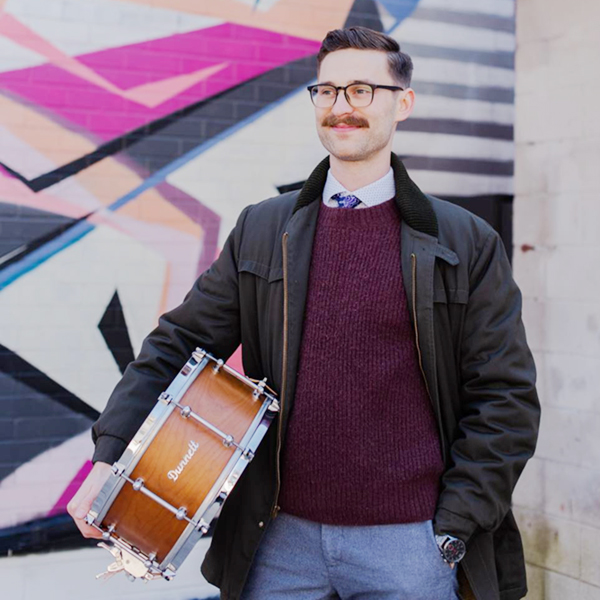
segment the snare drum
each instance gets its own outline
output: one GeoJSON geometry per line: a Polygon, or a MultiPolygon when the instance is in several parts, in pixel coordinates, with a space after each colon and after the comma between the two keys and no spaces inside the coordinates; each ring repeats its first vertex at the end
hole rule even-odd
{"type": "Polygon", "coordinates": [[[117,559],[109,567],[107,574],[124,570],[131,579],[172,578],[197,541],[207,533],[212,520],[218,516],[223,503],[254,454],[279,408],[276,396],[266,389],[266,379],[255,383],[201,349],[196,350],[157,402],[119,460],[113,466],[113,472],[101,490],[86,517],[87,523],[102,531],[103,539],[113,544],[100,543],[117,559]]]}

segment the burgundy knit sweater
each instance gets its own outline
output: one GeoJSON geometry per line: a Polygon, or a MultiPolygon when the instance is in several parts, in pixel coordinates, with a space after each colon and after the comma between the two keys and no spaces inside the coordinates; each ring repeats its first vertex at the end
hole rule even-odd
{"type": "Polygon", "coordinates": [[[392,200],[374,207],[363,209],[338,209],[321,205],[313,249],[296,393],[282,457],[282,484],[279,501],[282,511],[317,522],[344,525],[367,525],[423,521],[433,517],[439,491],[439,480],[443,469],[439,438],[430,402],[419,367],[414,332],[409,315],[400,262],[400,217],[392,200]]]}

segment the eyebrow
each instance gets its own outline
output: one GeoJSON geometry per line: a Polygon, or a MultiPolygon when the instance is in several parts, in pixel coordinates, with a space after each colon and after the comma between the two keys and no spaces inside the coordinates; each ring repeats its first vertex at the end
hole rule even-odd
{"type": "MultiPolygon", "coordinates": [[[[361,80],[354,80],[347,84],[348,85],[363,83],[374,85],[375,84],[371,81],[367,79],[363,79],[361,80]]],[[[321,82],[317,84],[320,85],[329,85],[337,88],[336,84],[330,81],[324,81],[326,82],[321,82]]]]}

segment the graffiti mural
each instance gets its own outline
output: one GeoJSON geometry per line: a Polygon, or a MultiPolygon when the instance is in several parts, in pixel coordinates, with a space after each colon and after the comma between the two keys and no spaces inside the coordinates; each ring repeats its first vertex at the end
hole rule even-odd
{"type": "Polygon", "coordinates": [[[325,10],[297,0],[26,0],[3,0],[0,9],[0,551],[56,548],[73,532],[64,507],[91,467],[91,424],[103,408],[115,384],[161,313],[179,303],[196,277],[212,262],[243,207],[301,184],[324,154],[313,125],[314,113],[304,86],[315,81],[316,53],[328,30],[352,24],[366,25],[394,36],[415,61],[416,112],[399,127],[394,144],[415,180],[428,192],[465,202],[512,195],[513,145],[514,0],[330,0],[325,10]]]}

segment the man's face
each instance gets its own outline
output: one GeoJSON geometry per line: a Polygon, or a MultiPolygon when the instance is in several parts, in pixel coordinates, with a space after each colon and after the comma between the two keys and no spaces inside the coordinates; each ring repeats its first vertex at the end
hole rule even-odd
{"type": "MultiPolygon", "coordinates": [[[[355,108],[349,105],[341,89],[334,105],[328,108],[315,108],[317,131],[323,146],[334,156],[340,160],[349,161],[360,161],[367,160],[383,150],[390,151],[397,122],[409,117],[401,99],[406,92],[376,89],[370,106],[359,108],[355,108]]],[[[384,52],[373,50],[344,49],[333,52],[325,57],[320,66],[318,83],[327,83],[337,86],[345,86],[357,81],[366,83],[397,86],[389,71],[387,57],[384,52]]]]}

